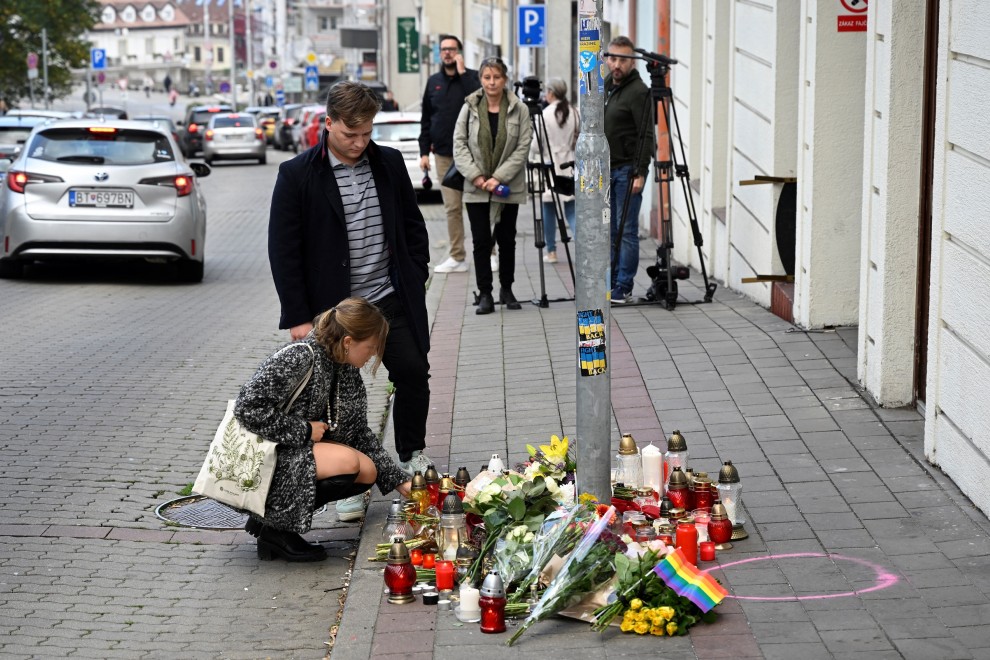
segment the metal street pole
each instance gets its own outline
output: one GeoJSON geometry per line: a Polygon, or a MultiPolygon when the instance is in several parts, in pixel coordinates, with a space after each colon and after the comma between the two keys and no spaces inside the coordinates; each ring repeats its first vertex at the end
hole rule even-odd
{"type": "Polygon", "coordinates": [[[209,9],[211,0],[205,0],[203,4],[204,8],[204,28],[203,32],[204,38],[203,52],[204,68],[204,84],[203,93],[204,95],[212,93],[211,72],[211,68],[213,57],[213,51],[210,30],[210,14],[209,9]]]}
{"type": "Polygon", "coordinates": [[[602,22],[603,0],[595,0],[593,12],[583,10],[589,3],[579,2],[578,29],[578,63],[580,131],[576,146],[576,226],[575,303],[577,315],[578,358],[576,375],[577,439],[576,444],[578,492],[590,492],[602,502],[610,501],[611,428],[610,379],[608,346],[609,316],[608,284],[610,279],[609,252],[610,222],[609,210],[610,162],[609,146],[604,133],[604,80],[602,72],[602,22]]]}
{"type": "Polygon", "coordinates": [[[46,28],[42,28],[42,51],[43,73],[43,91],[45,102],[45,109],[49,109],[49,95],[48,91],[49,87],[48,78],[48,56],[47,33],[46,28]]]}
{"type": "Polygon", "coordinates": [[[246,0],[245,4],[246,36],[246,65],[251,74],[249,81],[250,85],[250,95],[248,105],[254,105],[257,101],[255,76],[257,75],[253,60],[253,34],[252,29],[253,13],[251,5],[251,0],[246,0]]]}
{"type": "Polygon", "coordinates": [[[228,20],[229,24],[228,29],[229,34],[230,64],[230,82],[232,106],[235,112],[237,111],[237,93],[236,70],[236,44],[234,18],[234,0],[229,0],[228,5],[228,20]]]}

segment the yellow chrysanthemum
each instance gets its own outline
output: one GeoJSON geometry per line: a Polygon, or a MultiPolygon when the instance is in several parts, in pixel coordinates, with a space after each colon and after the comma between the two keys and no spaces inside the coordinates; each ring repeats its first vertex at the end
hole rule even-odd
{"type": "Polygon", "coordinates": [[[597,504],[599,501],[595,496],[589,493],[581,493],[578,498],[578,501],[582,504],[588,505],[591,504],[597,504]]]}
{"type": "Polygon", "coordinates": [[[632,630],[634,625],[633,623],[624,619],[620,625],[620,630],[623,632],[628,632],[632,630]]]}
{"type": "Polygon", "coordinates": [[[640,622],[634,625],[634,631],[639,635],[646,634],[649,630],[649,624],[645,622],[640,622]]]}
{"type": "Polygon", "coordinates": [[[650,633],[655,636],[665,636],[665,628],[661,625],[659,626],[655,625],[651,628],[650,633]]]}
{"type": "Polygon", "coordinates": [[[634,611],[627,609],[623,614],[623,620],[635,621],[636,615],[634,611]]]}
{"type": "Polygon", "coordinates": [[[568,440],[566,436],[562,439],[555,435],[552,435],[550,445],[540,445],[540,449],[549,460],[553,462],[563,462],[567,456],[568,440]]]}
{"type": "Polygon", "coordinates": [[[677,624],[672,621],[667,624],[666,629],[668,635],[673,636],[677,632],[678,628],[677,624]]]}
{"type": "Polygon", "coordinates": [[[638,598],[633,598],[630,603],[630,609],[634,611],[641,609],[643,606],[643,601],[638,598]]]}
{"type": "Polygon", "coordinates": [[[673,607],[667,606],[662,606],[658,608],[660,616],[664,618],[669,620],[675,618],[675,611],[673,607]]]}
{"type": "Polygon", "coordinates": [[[667,621],[664,617],[657,615],[650,617],[651,624],[655,627],[663,627],[667,621]]]}

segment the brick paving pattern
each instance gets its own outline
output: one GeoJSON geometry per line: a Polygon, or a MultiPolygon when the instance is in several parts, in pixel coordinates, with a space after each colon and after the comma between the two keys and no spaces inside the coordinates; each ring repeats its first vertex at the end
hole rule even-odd
{"type": "MultiPolygon", "coordinates": [[[[322,541],[332,557],[323,563],[299,565],[259,561],[247,534],[170,527],[153,514],[194,479],[225,402],[286,333],[276,329],[277,305],[265,254],[267,210],[275,163],[265,167],[222,165],[204,182],[210,210],[206,278],[201,285],[175,285],[155,267],[63,266],[37,268],[27,280],[0,282],[4,308],[4,377],[0,385],[0,513],[0,653],[5,657],[151,657],[284,658],[325,656],[340,589],[351,582],[333,658],[503,658],[505,635],[488,635],[422,605],[391,606],[384,598],[380,564],[370,563],[390,499],[374,492],[365,526],[338,523],[332,510],[317,517],[309,539],[322,541]],[[357,552],[353,576],[347,574],[348,558],[357,552]]],[[[737,294],[720,289],[712,305],[614,308],[609,340],[612,381],[612,448],[623,431],[658,444],[676,428],[687,437],[694,468],[716,472],[723,459],[733,460],[742,475],[749,538],[722,555],[713,571],[735,597],[722,604],[720,621],[673,640],[591,632],[586,624],[558,618],[535,625],[511,652],[514,656],[756,658],[990,658],[990,524],[942,473],[922,458],[923,421],[915,411],[873,408],[856,387],[855,330],[800,332],[737,294]]],[[[473,273],[433,276],[427,296],[433,330],[431,401],[427,451],[441,470],[478,469],[495,451],[512,464],[525,458],[525,444],[575,432],[574,307],[569,301],[476,317],[473,273]]],[[[517,248],[516,296],[522,301],[539,296],[539,260],[525,210],[517,248]]],[[[424,205],[437,262],[445,256],[443,208],[434,200],[424,205]]],[[[389,404],[384,377],[370,381],[369,423],[380,424],[389,404]]],[[[545,270],[549,298],[569,296],[567,264],[545,270]]],[[[685,298],[701,298],[701,292],[685,282],[685,298]]],[[[643,241],[643,259],[651,260],[650,241],[643,241]]],[[[387,425],[385,447],[394,445],[387,425]]]]}

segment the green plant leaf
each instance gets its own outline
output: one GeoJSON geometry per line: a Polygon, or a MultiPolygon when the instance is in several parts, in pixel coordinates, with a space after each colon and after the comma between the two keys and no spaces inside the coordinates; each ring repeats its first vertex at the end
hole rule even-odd
{"type": "Polygon", "coordinates": [[[509,500],[507,504],[508,513],[514,520],[519,521],[525,517],[526,513],[526,505],[524,499],[521,497],[516,497],[509,500]]]}

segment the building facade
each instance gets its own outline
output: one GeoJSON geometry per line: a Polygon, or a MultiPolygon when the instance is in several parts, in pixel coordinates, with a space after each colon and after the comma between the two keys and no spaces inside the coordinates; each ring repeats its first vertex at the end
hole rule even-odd
{"type": "MultiPolygon", "coordinates": [[[[680,61],[671,74],[680,123],[679,138],[685,142],[708,266],[718,279],[806,329],[859,324],[858,374],[861,386],[882,407],[917,405],[925,411],[925,452],[984,512],[990,512],[990,494],[980,487],[990,472],[990,409],[972,403],[990,397],[990,232],[985,221],[990,204],[990,129],[984,102],[990,88],[990,5],[964,0],[910,0],[894,3],[872,3],[766,0],[705,1],[671,0],[671,55],[680,61]]],[[[673,214],[677,260],[697,266],[684,203],[675,197],[673,214]]]]}

